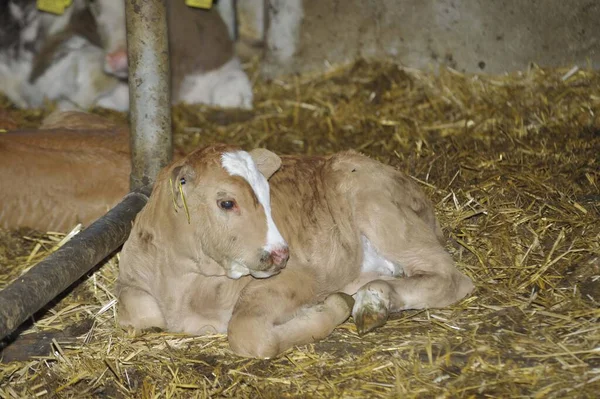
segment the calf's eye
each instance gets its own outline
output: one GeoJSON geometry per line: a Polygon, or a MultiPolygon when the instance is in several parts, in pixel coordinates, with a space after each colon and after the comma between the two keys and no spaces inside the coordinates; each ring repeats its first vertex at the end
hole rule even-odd
{"type": "Polygon", "coordinates": [[[182,185],[186,184],[186,180],[185,177],[181,177],[180,180],[180,184],[182,185]]]}
{"type": "Polygon", "coordinates": [[[231,200],[227,200],[223,201],[220,201],[219,204],[220,207],[225,210],[230,210],[234,209],[236,205],[235,201],[231,200]]]}

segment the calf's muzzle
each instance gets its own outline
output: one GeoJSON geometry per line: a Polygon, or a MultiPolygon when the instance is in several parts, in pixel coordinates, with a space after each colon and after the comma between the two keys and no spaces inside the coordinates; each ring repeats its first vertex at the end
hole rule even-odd
{"type": "Polygon", "coordinates": [[[289,249],[286,245],[285,247],[281,247],[271,251],[263,251],[261,259],[261,263],[265,266],[262,270],[250,270],[251,275],[257,278],[266,278],[278,273],[282,269],[285,267],[289,258],[289,249]]]}
{"type": "Polygon", "coordinates": [[[278,267],[279,269],[284,268],[289,258],[289,248],[287,247],[283,247],[275,250],[271,251],[270,256],[272,260],[274,266],[278,267]]]}

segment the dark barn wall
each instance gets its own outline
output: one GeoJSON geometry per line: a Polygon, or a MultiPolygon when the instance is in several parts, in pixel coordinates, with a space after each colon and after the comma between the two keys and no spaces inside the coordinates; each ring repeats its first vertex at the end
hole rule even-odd
{"type": "Polygon", "coordinates": [[[263,70],[264,76],[322,70],[330,63],[348,62],[358,57],[388,58],[408,67],[422,68],[443,64],[461,71],[495,73],[525,69],[531,61],[543,66],[567,66],[572,65],[600,67],[600,1],[596,0],[269,0],[267,37],[267,46],[263,70]]]}

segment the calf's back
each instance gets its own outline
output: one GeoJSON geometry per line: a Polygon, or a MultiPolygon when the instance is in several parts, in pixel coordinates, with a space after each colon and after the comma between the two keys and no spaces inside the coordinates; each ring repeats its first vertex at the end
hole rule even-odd
{"type": "Polygon", "coordinates": [[[0,135],[0,227],[7,229],[27,227],[42,231],[67,231],[79,222],[87,226],[119,202],[128,191],[130,169],[128,137],[126,130],[120,129],[109,131],[75,131],[64,129],[54,129],[42,131],[16,131],[0,135]]]}

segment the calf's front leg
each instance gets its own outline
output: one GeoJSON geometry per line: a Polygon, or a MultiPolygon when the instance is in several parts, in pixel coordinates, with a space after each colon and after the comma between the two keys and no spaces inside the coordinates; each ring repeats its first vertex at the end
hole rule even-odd
{"type": "Polygon", "coordinates": [[[120,284],[117,286],[118,308],[118,321],[120,326],[125,327],[132,327],[138,331],[154,327],[162,329],[166,329],[166,323],[160,307],[154,298],[146,292],[138,288],[120,284]]]}
{"type": "Polygon", "coordinates": [[[260,358],[272,358],[292,347],[317,341],[324,338],[349,317],[354,301],[351,296],[343,293],[335,293],[328,296],[323,302],[317,303],[314,291],[314,277],[297,271],[287,269],[279,275],[262,280],[255,280],[245,288],[234,309],[233,314],[228,326],[228,339],[231,348],[237,355],[260,358]]]}

